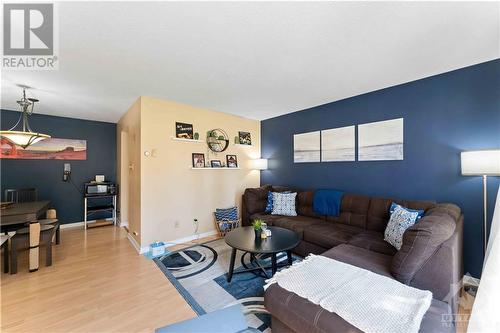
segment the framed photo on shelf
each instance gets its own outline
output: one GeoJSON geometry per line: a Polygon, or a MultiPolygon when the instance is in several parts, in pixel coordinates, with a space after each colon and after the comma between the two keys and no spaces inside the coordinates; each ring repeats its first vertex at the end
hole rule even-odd
{"type": "Polygon", "coordinates": [[[210,161],[211,167],[215,168],[219,168],[222,167],[222,164],[220,160],[212,160],[210,161]]]}
{"type": "Polygon", "coordinates": [[[205,157],[203,153],[192,153],[192,164],[193,168],[204,168],[205,166],[205,157]]]}
{"type": "Polygon", "coordinates": [[[251,145],[251,136],[250,132],[244,132],[240,131],[238,132],[239,140],[239,144],[244,145],[251,145]]]}
{"type": "Polygon", "coordinates": [[[226,155],[226,160],[228,169],[229,168],[236,168],[238,167],[237,160],[237,156],[235,155],[226,155]]]}
{"type": "Polygon", "coordinates": [[[187,139],[193,139],[193,125],[191,124],[177,122],[175,123],[176,131],[176,138],[187,139]]]}

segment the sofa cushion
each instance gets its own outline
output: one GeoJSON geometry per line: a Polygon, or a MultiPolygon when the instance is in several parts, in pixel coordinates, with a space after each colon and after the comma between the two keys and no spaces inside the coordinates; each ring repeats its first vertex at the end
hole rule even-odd
{"type": "Polygon", "coordinates": [[[394,247],[384,240],[384,236],[382,233],[373,231],[366,231],[361,233],[354,236],[347,244],[362,248],[375,252],[393,256],[397,251],[394,247]]]}
{"type": "Polygon", "coordinates": [[[419,222],[407,229],[403,236],[403,243],[401,249],[397,252],[393,258],[391,269],[392,274],[400,281],[408,285],[416,272],[421,269],[428,259],[437,251],[441,244],[451,237],[456,227],[456,222],[452,216],[447,214],[442,215],[439,210],[420,218],[419,222]]]}
{"type": "Polygon", "coordinates": [[[271,189],[271,185],[265,185],[258,188],[247,188],[244,193],[244,197],[245,202],[244,203],[247,213],[251,215],[255,213],[264,212],[266,207],[268,193],[271,189]]]}
{"type": "Polygon", "coordinates": [[[297,212],[299,215],[318,218],[325,219],[325,216],[316,213],[313,209],[313,205],[314,191],[300,191],[302,192],[298,192],[297,199],[297,212]]]}
{"type": "MultiPolygon", "coordinates": [[[[341,317],[335,313],[324,310],[322,307],[311,302],[306,299],[286,290],[275,283],[268,288],[265,293],[264,302],[265,307],[269,310],[273,317],[271,329],[278,331],[281,327],[283,330],[278,332],[314,332],[318,333],[335,332],[357,333],[361,331],[347,322],[341,317]],[[279,321],[277,326],[275,328],[275,320],[279,321]]],[[[446,318],[450,316],[451,310],[447,304],[437,300],[433,300],[430,307],[423,317],[419,332],[423,333],[440,332],[455,332],[455,327],[449,323],[443,322],[442,317],[446,318]]]]}
{"type": "Polygon", "coordinates": [[[323,256],[333,259],[365,269],[369,270],[375,273],[393,278],[390,269],[392,261],[392,256],[374,252],[366,249],[347,244],[342,244],[331,249],[321,254],[323,256]]]}
{"type": "Polygon", "coordinates": [[[448,215],[452,217],[455,221],[459,221],[458,220],[461,215],[461,210],[457,205],[450,203],[440,203],[435,205],[426,212],[427,215],[432,215],[439,216],[448,215]]]}
{"type": "Polygon", "coordinates": [[[393,202],[405,207],[416,210],[422,210],[426,211],[435,206],[435,203],[431,201],[415,201],[403,200],[380,198],[371,198],[367,216],[367,221],[366,228],[369,230],[384,232],[390,217],[390,207],[393,202]]]}
{"type": "Polygon", "coordinates": [[[314,225],[322,224],[326,223],[320,219],[310,217],[302,216],[279,216],[281,217],[273,221],[273,226],[280,227],[294,231],[298,234],[301,240],[303,239],[303,233],[305,229],[310,227],[314,225]]]}
{"type": "Polygon", "coordinates": [[[350,225],[362,228],[366,228],[366,219],[369,206],[370,202],[370,198],[366,196],[345,193],[342,199],[340,212],[340,216],[327,216],[327,221],[328,221],[350,225]]]}
{"type": "Polygon", "coordinates": [[[271,215],[266,213],[254,213],[256,214],[252,214],[249,218],[251,222],[252,221],[256,219],[260,219],[264,221],[265,221],[268,226],[273,226],[275,221],[282,217],[282,216],[275,215],[271,215]]]}
{"type": "Polygon", "coordinates": [[[279,186],[273,185],[270,190],[273,192],[292,192],[292,189],[288,187],[284,186],[279,186]]]}
{"type": "Polygon", "coordinates": [[[338,245],[346,243],[355,235],[360,233],[364,231],[363,229],[351,226],[339,224],[325,223],[313,225],[304,230],[304,240],[308,242],[313,243],[325,248],[331,248],[338,245]]]}

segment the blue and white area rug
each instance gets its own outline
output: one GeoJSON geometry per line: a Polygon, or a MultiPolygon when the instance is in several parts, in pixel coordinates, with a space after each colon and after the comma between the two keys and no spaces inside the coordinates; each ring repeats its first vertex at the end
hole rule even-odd
{"type": "MultiPolygon", "coordinates": [[[[236,304],[241,304],[249,326],[263,332],[271,332],[271,318],[264,306],[264,293],[263,286],[266,278],[262,272],[261,276],[250,272],[238,274],[234,274],[231,283],[227,283],[226,276],[228,271],[231,252],[231,248],[225,243],[224,238],[206,243],[194,246],[170,253],[164,256],[154,259],[155,262],[199,316],[204,314],[236,304]]],[[[237,251],[235,270],[242,269],[241,258],[243,252],[237,251]]],[[[278,258],[278,263],[287,260],[286,253],[279,253],[278,258]]],[[[270,259],[263,258],[261,262],[270,267],[270,259]]],[[[250,259],[245,255],[245,263],[250,259]]]]}

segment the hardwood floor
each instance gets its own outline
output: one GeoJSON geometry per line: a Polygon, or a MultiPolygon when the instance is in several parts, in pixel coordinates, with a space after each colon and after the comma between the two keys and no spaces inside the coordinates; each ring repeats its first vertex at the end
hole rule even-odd
{"type": "Polygon", "coordinates": [[[101,227],[85,231],[79,228],[63,229],[61,233],[61,244],[53,248],[53,266],[44,267],[44,256],[41,250],[41,264],[39,272],[28,273],[27,251],[23,252],[19,259],[17,275],[1,274],[1,332],[150,332],[159,327],[196,316],[195,314],[154,262],[137,253],[126,237],[126,232],[123,228],[111,227],[101,227]]]}
{"type": "MultiPolygon", "coordinates": [[[[53,266],[44,267],[44,251],[41,251],[40,270],[34,273],[28,273],[28,256],[26,251],[20,255],[17,275],[1,274],[1,332],[151,332],[155,329],[172,323],[194,317],[195,314],[154,262],[137,253],[126,237],[126,232],[123,228],[111,227],[101,227],[85,231],[79,228],[65,229],[61,231],[62,243],[53,248],[53,266]]],[[[461,314],[469,315],[473,300],[470,296],[462,298],[461,314]]],[[[457,332],[466,332],[467,321],[457,325],[457,332]]],[[[218,237],[214,236],[196,241],[204,242],[218,237]]],[[[171,248],[176,249],[190,245],[189,243],[171,248]]]]}

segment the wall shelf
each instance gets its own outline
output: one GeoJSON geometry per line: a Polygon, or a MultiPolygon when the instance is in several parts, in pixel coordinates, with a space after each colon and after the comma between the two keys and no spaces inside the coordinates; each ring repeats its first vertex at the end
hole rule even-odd
{"type": "Polygon", "coordinates": [[[234,168],[222,167],[205,167],[201,168],[189,167],[193,170],[239,170],[242,168],[238,167],[234,168]]]}
{"type": "Polygon", "coordinates": [[[189,142],[198,143],[202,143],[205,141],[203,140],[187,139],[181,138],[177,138],[172,136],[171,139],[172,140],[176,141],[189,142]]]}

